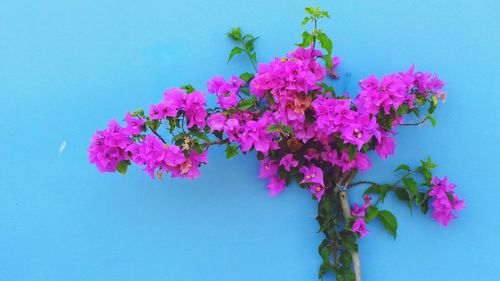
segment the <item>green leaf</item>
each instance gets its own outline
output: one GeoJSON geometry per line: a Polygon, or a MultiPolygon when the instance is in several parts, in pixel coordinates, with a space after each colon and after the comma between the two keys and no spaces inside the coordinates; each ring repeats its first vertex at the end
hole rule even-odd
{"type": "Polygon", "coordinates": [[[413,110],[413,112],[417,118],[420,118],[420,112],[419,108],[415,107],[416,108],[413,108],[412,112],[413,110]]]}
{"type": "Polygon", "coordinates": [[[349,251],[356,251],[357,253],[358,249],[357,240],[355,235],[353,232],[346,230],[344,230],[340,233],[341,239],[342,237],[341,242],[342,246],[349,251]]]}
{"type": "Polygon", "coordinates": [[[283,126],[282,128],[283,132],[284,132],[289,135],[292,136],[294,133],[294,131],[292,127],[288,126],[283,126]]]}
{"type": "Polygon", "coordinates": [[[455,199],[453,193],[449,192],[446,192],[446,194],[451,204],[454,205],[455,203],[455,199]]]}
{"type": "Polygon", "coordinates": [[[123,160],[119,162],[116,168],[116,169],[120,174],[125,175],[128,167],[131,163],[129,160],[123,160]]]}
{"type": "Polygon", "coordinates": [[[322,243],[320,245],[318,250],[320,255],[323,259],[325,261],[329,261],[332,250],[330,246],[329,245],[328,240],[324,239],[322,243]]]}
{"type": "Polygon", "coordinates": [[[418,170],[422,175],[426,183],[430,183],[430,182],[432,178],[432,174],[430,170],[426,167],[419,167],[418,170]]]}
{"type": "Polygon", "coordinates": [[[208,142],[210,141],[209,137],[205,134],[199,131],[195,130],[191,131],[192,134],[200,139],[206,141],[204,142],[208,142]]]}
{"type": "Polygon", "coordinates": [[[355,276],[353,272],[348,268],[343,268],[341,271],[337,272],[336,276],[336,280],[339,281],[355,281],[355,276]]]}
{"type": "Polygon", "coordinates": [[[226,154],[226,158],[229,159],[233,158],[234,157],[238,154],[238,147],[234,145],[232,145],[228,143],[225,150],[226,154]]]}
{"type": "Polygon", "coordinates": [[[333,68],[333,64],[331,56],[329,54],[325,54],[324,56],[323,54],[323,58],[325,62],[325,64],[327,68],[327,69],[331,71],[333,68]]]}
{"type": "Polygon", "coordinates": [[[357,152],[357,147],[353,145],[349,145],[347,149],[349,160],[349,161],[353,161],[357,152]]]}
{"type": "Polygon", "coordinates": [[[407,190],[403,188],[396,188],[394,191],[399,199],[402,201],[408,201],[410,200],[410,196],[407,190]]]}
{"type": "Polygon", "coordinates": [[[433,95],[431,98],[431,102],[428,110],[428,113],[431,114],[435,111],[436,107],[437,107],[438,101],[437,97],[433,95]]]}
{"type": "Polygon", "coordinates": [[[247,110],[251,108],[254,104],[254,101],[251,99],[243,99],[239,102],[238,107],[241,110],[247,110]]]}
{"type": "Polygon", "coordinates": [[[436,127],[437,123],[436,119],[431,115],[428,115],[427,118],[431,123],[433,127],[436,127]]]}
{"type": "Polygon", "coordinates": [[[427,193],[425,192],[418,192],[416,195],[416,204],[419,205],[423,204],[424,202],[428,200],[429,197],[427,193]]]}
{"type": "Polygon", "coordinates": [[[374,206],[369,206],[367,210],[366,221],[369,222],[375,218],[378,214],[378,208],[374,206]]]}
{"type": "Polygon", "coordinates": [[[228,62],[237,54],[241,54],[243,50],[239,47],[234,47],[231,51],[227,62],[228,62]]]}
{"type": "Polygon", "coordinates": [[[180,87],[181,89],[185,89],[187,94],[189,94],[195,91],[195,89],[191,84],[187,84],[185,85],[180,87]]]}
{"type": "Polygon", "coordinates": [[[378,212],[378,216],[380,219],[385,228],[393,235],[394,239],[397,237],[397,231],[398,225],[396,217],[389,211],[386,210],[382,210],[378,212]]]}
{"type": "Polygon", "coordinates": [[[352,256],[350,252],[345,251],[341,254],[340,259],[340,261],[343,267],[349,268],[351,266],[352,260],[352,256]]]}
{"type": "Polygon", "coordinates": [[[256,40],[260,37],[253,37],[247,41],[244,45],[245,49],[250,52],[252,52],[254,49],[254,44],[255,40],[256,40]]]}
{"type": "Polygon", "coordinates": [[[367,189],[365,190],[364,195],[367,194],[378,194],[379,198],[378,200],[382,202],[384,202],[384,200],[388,191],[392,190],[392,186],[387,184],[382,185],[378,185],[374,184],[367,189]]]}
{"type": "Polygon", "coordinates": [[[394,171],[395,172],[400,171],[398,170],[410,171],[410,167],[409,166],[405,164],[402,164],[398,166],[394,171]]]}
{"type": "Polygon", "coordinates": [[[131,113],[130,115],[133,117],[137,117],[144,118],[145,114],[144,115],[144,110],[142,109],[137,109],[137,110],[131,113]]]}
{"type": "Polygon", "coordinates": [[[246,72],[244,73],[242,73],[239,77],[247,83],[249,83],[255,76],[256,75],[246,72]]]}
{"type": "Polygon", "coordinates": [[[418,191],[418,185],[416,181],[412,178],[404,178],[403,181],[403,183],[405,187],[410,193],[411,198],[413,198],[418,191]]]}
{"type": "Polygon", "coordinates": [[[427,214],[429,208],[428,204],[428,200],[427,200],[423,202],[420,206],[421,211],[423,214],[427,214]]]}
{"type": "Polygon", "coordinates": [[[318,39],[320,43],[322,48],[326,50],[328,55],[330,56],[332,52],[333,44],[332,42],[325,33],[321,32],[318,36],[318,39]]]}
{"type": "Polygon", "coordinates": [[[242,39],[241,34],[241,29],[238,27],[234,28],[233,27],[229,33],[228,31],[228,37],[234,40],[235,41],[240,41],[242,39]]]}
{"type": "Polygon", "coordinates": [[[306,31],[305,30],[302,34],[302,43],[298,44],[296,44],[297,46],[306,48],[310,46],[314,39],[314,37],[306,31]]]}
{"type": "Polygon", "coordinates": [[[309,22],[310,18],[309,17],[305,17],[302,21],[301,25],[304,26],[309,22]]]}

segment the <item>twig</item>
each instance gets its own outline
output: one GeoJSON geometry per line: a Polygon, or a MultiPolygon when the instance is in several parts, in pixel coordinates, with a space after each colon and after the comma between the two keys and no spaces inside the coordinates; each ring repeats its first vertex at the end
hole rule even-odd
{"type": "Polygon", "coordinates": [[[150,126],[147,127],[152,131],[152,133],[158,137],[162,142],[166,144],[166,142],[158,132],[150,126]]]}
{"type": "Polygon", "coordinates": [[[351,188],[358,185],[368,184],[373,185],[377,185],[377,183],[370,181],[357,181],[359,182],[355,182],[348,185],[347,188],[351,188]]]}
{"type": "Polygon", "coordinates": [[[402,123],[398,125],[402,126],[416,126],[420,125],[424,123],[429,119],[427,118],[425,118],[420,121],[416,123],[402,123]]]}

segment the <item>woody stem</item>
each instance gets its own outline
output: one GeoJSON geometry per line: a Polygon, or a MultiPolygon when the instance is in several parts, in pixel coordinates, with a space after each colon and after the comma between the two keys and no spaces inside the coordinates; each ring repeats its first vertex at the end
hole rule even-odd
{"type": "MultiPolygon", "coordinates": [[[[340,205],[343,216],[346,223],[351,217],[350,207],[349,203],[348,194],[347,190],[340,190],[338,194],[340,201],[340,205]]],[[[361,268],[359,254],[358,252],[353,250],[351,253],[355,278],[356,281],[361,281],[361,268]]],[[[351,182],[355,175],[355,173],[348,174],[348,176],[341,178],[340,185],[346,185],[351,182]]]]}

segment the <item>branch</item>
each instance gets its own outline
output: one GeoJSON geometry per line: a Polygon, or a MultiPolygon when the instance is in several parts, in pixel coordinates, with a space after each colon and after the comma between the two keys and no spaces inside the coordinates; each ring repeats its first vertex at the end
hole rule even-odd
{"type": "Polygon", "coordinates": [[[219,140],[207,142],[201,145],[203,145],[207,147],[211,145],[216,145],[229,143],[229,139],[221,139],[223,140],[219,140]]]}
{"type": "Polygon", "coordinates": [[[351,188],[358,185],[368,184],[371,185],[377,185],[379,184],[371,181],[357,181],[359,182],[355,182],[348,185],[347,188],[351,188]]]}
{"type": "Polygon", "coordinates": [[[148,125],[147,127],[151,130],[153,134],[157,136],[162,142],[166,144],[166,142],[162,137],[157,131],[158,130],[153,129],[152,127],[148,125]]]}
{"type": "Polygon", "coordinates": [[[425,118],[420,121],[416,123],[402,123],[398,125],[402,126],[417,126],[422,125],[426,120],[427,122],[428,118],[425,118]]]}

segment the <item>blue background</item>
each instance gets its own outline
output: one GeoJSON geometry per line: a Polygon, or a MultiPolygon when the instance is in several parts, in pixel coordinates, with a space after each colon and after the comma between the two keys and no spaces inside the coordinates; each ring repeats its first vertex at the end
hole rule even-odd
{"type": "MultiPolygon", "coordinates": [[[[104,127],[111,117],[121,118],[126,111],[158,102],[165,89],[189,83],[205,90],[205,81],[215,75],[227,76],[251,69],[243,56],[226,65],[227,55],[232,46],[225,34],[232,26],[240,26],[246,31],[261,36],[257,43],[258,60],[265,62],[292,49],[299,40],[304,6],[320,5],[331,13],[333,19],[320,24],[334,39],[334,53],[343,57],[340,73],[352,72],[351,79],[337,82],[338,90],[357,91],[357,81],[373,73],[377,75],[405,70],[414,62],[419,70],[437,72],[447,82],[448,100],[437,112],[438,126],[400,128],[395,156],[385,161],[374,159],[374,168],[360,177],[383,181],[393,181],[392,169],[400,163],[416,164],[429,155],[441,166],[435,172],[441,176],[447,175],[458,184],[457,193],[466,199],[467,208],[446,229],[419,212],[411,216],[404,206],[391,197],[386,204],[399,218],[399,236],[395,242],[378,223],[368,225],[372,233],[359,243],[365,280],[496,280],[500,278],[498,199],[500,195],[499,150],[500,5],[498,1],[295,1],[233,1],[229,0],[137,1],[0,1],[0,143],[3,147],[0,171],[0,280],[14,281],[21,280],[208,280],[315,280],[320,260],[316,250],[322,236],[316,233],[316,204],[305,191],[293,186],[277,197],[271,199],[257,176],[258,164],[253,156],[224,160],[222,148],[211,151],[209,165],[203,168],[203,176],[195,181],[169,180],[153,181],[135,166],[126,177],[116,174],[99,174],[95,167],[88,164],[86,148],[95,129],[104,127]],[[64,141],[67,147],[59,154],[59,148],[64,141]]],[[[350,198],[360,202],[359,189],[350,198]]]]}

